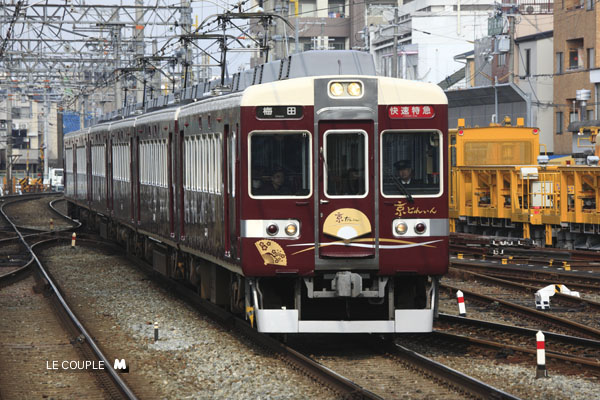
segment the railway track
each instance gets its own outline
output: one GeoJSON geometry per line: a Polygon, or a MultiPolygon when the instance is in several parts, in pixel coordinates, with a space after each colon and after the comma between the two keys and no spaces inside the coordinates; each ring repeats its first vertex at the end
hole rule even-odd
{"type": "MultiPolygon", "coordinates": [[[[503,357],[510,358],[511,363],[522,359],[527,365],[534,365],[536,360],[535,336],[537,331],[533,329],[523,328],[515,326],[443,314],[441,314],[435,324],[435,336],[426,338],[426,340],[438,343],[452,342],[452,347],[457,345],[467,348],[472,345],[490,352],[493,357],[503,357]]],[[[600,341],[549,332],[543,332],[545,336],[546,348],[546,356],[548,368],[568,374],[578,373],[577,374],[600,377],[600,341]]]]}
{"type": "MultiPolygon", "coordinates": [[[[33,245],[25,239],[21,229],[14,224],[5,211],[6,201],[0,208],[4,223],[12,228],[20,243],[19,252],[30,260],[16,270],[1,276],[2,298],[8,311],[3,314],[2,329],[5,333],[2,337],[1,353],[3,369],[1,396],[8,398],[24,398],[32,395],[42,397],[67,397],[120,398],[135,399],[136,397],[113,369],[112,365],[100,350],[93,339],[68,306],[56,285],[34,252],[33,247],[62,239],[58,238],[47,240],[38,237],[33,245]],[[31,286],[44,297],[31,293],[31,286]],[[33,268],[34,278],[25,278],[33,268]],[[24,378],[28,378],[31,386],[26,385],[24,378]],[[55,315],[47,312],[50,308],[54,309],[55,315]],[[87,374],[80,374],[81,370],[86,370],[87,374]],[[32,285],[31,279],[35,279],[36,284],[32,285]],[[30,393],[37,388],[40,392],[30,393]],[[60,368],[64,374],[58,374],[60,368]],[[39,378],[43,372],[45,378],[39,378]]],[[[40,196],[20,196],[10,201],[10,206],[39,197],[40,196]]],[[[45,233],[38,229],[39,233],[45,233]]]]}
{"type": "Polygon", "coordinates": [[[450,252],[456,255],[469,255],[487,259],[492,259],[500,262],[504,260],[510,263],[528,264],[546,266],[569,266],[567,268],[591,271],[600,271],[600,252],[587,250],[570,250],[546,247],[542,248],[534,247],[532,242],[524,239],[487,237],[468,234],[459,234],[453,233],[451,237],[450,252]]]}
{"type": "Polygon", "coordinates": [[[596,340],[600,340],[600,330],[583,324],[575,322],[570,319],[555,316],[524,305],[518,304],[512,301],[503,300],[496,295],[487,295],[457,286],[444,283],[440,285],[440,290],[449,293],[450,297],[454,296],[459,289],[463,292],[467,309],[473,306],[477,306],[488,310],[492,310],[512,315],[513,319],[521,321],[526,320],[533,324],[538,324],[545,330],[561,332],[568,334],[575,335],[596,340]]]}
{"type": "Polygon", "coordinates": [[[583,289],[592,292],[596,292],[600,291],[600,275],[587,271],[575,271],[577,270],[566,271],[561,267],[541,269],[532,265],[526,264],[518,264],[508,263],[504,265],[497,262],[496,263],[482,260],[472,260],[451,258],[451,264],[453,267],[486,275],[515,280],[536,282],[551,284],[559,282],[566,285],[583,289]]]}
{"type": "Polygon", "coordinates": [[[481,398],[514,399],[515,397],[458,371],[431,360],[387,338],[376,335],[346,335],[342,337],[334,335],[314,335],[310,337],[301,336],[290,339],[290,346],[327,367],[337,371],[342,371],[349,378],[386,399],[404,398],[419,399],[442,398],[446,399],[481,398]]]}
{"type": "MultiPolygon", "coordinates": [[[[531,299],[540,288],[540,286],[535,286],[484,274],[461,270],[456,268],[450,268],[448,277],[458,277],[469,280],[476,280],[480,282],[507,288],[516,293],[520,293],[525,296],[529,295],[531,299]]],[[[577,308],[596,313],[600,313],[600,303],[587,298],[577,297],[561,293],[555,293],[552,298],[552,306],[560,305],[564,307],[577,308]]],[[[550,282],[553,284],[562,284],[562,281],[558,280],[551,281],[547,279],[546,285],[550,282]]]]}

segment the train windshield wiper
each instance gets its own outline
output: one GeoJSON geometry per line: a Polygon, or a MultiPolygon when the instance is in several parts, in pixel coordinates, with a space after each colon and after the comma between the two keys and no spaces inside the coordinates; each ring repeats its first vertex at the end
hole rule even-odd
{"type": "Polygon", "coordinates": [[[392,179],[396,186],[399,188],[403,195],[405,195],[409,203],[414,203],[414,200],[412,196],[405,186],[398,177],[393,174],[392,175],[392,179]]]}

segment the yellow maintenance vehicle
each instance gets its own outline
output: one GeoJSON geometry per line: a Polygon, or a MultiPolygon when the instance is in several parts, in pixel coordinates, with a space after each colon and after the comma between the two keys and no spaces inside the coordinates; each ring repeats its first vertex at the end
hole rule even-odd
{"type": "MultiPolygon", "coordinates": [[[[600,169],[597,156],[575,157],[554,165],[540,148],[538,128],[524,126],[522,117],[518,119],[516,125],[511,125],[511,120],[506,117],[502,124],[493,124],[488,127],[466,127],[464,119],[459,119],[457,128],[450,130],[449,182],[450,186],[450,231],[506,237],[531,239],[538,245],[574,249],[600,249],[600,169]]],[[[595,145],[595,136],[587,142],[595,145]]]]}

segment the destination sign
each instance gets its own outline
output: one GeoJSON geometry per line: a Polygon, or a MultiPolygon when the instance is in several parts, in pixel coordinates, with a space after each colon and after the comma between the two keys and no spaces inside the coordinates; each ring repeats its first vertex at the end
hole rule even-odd
{"type": "Polygon", "coordinates": [[[388,114],[389,118],[394,119],[429,119],[435,117],[435,112],[433,106],[427,105],[395,105],[388,108],[388,114]]]}
{"type": "Polygon", "coordinates": [[[256,117],[259,119],[301,119],[303,115],[303,106],[260,106],[256,108],[256,117]]]}

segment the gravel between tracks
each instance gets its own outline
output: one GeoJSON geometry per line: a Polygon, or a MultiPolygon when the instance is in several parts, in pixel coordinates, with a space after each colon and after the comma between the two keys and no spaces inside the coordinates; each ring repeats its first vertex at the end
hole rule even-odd
{"type": "Polygon", "coordinates": [[[125,378],[141,398],[248,399],[317,399],[335,398],[333,394],[318,386],[310,378],[300,375],[274,356],[267,354],[208,320],[191,307],[158,288],[124,258],[97,250],[61,246],[45,250],[42,254],[78,316],[83,319],[110,359],[125,358],[130,368],[125,378]],[[153,321],[158,322],[160,339],[156,344],[153,340],[153,321]]]}
{"type": "Polygon", "coordinates": [[[50,230],[50,219],[53,220],[55,230],[68,228],[74,226],[67,221],[60,218],[49,209],[48,203],[53,200],[58,198],[59,194],[57,197],[51,196],[47,196],[37,199],[26,201],[20,201],[15,203],[7,204],[4,209],[7,214],[17,226],[28,228],[50,230]]]}

